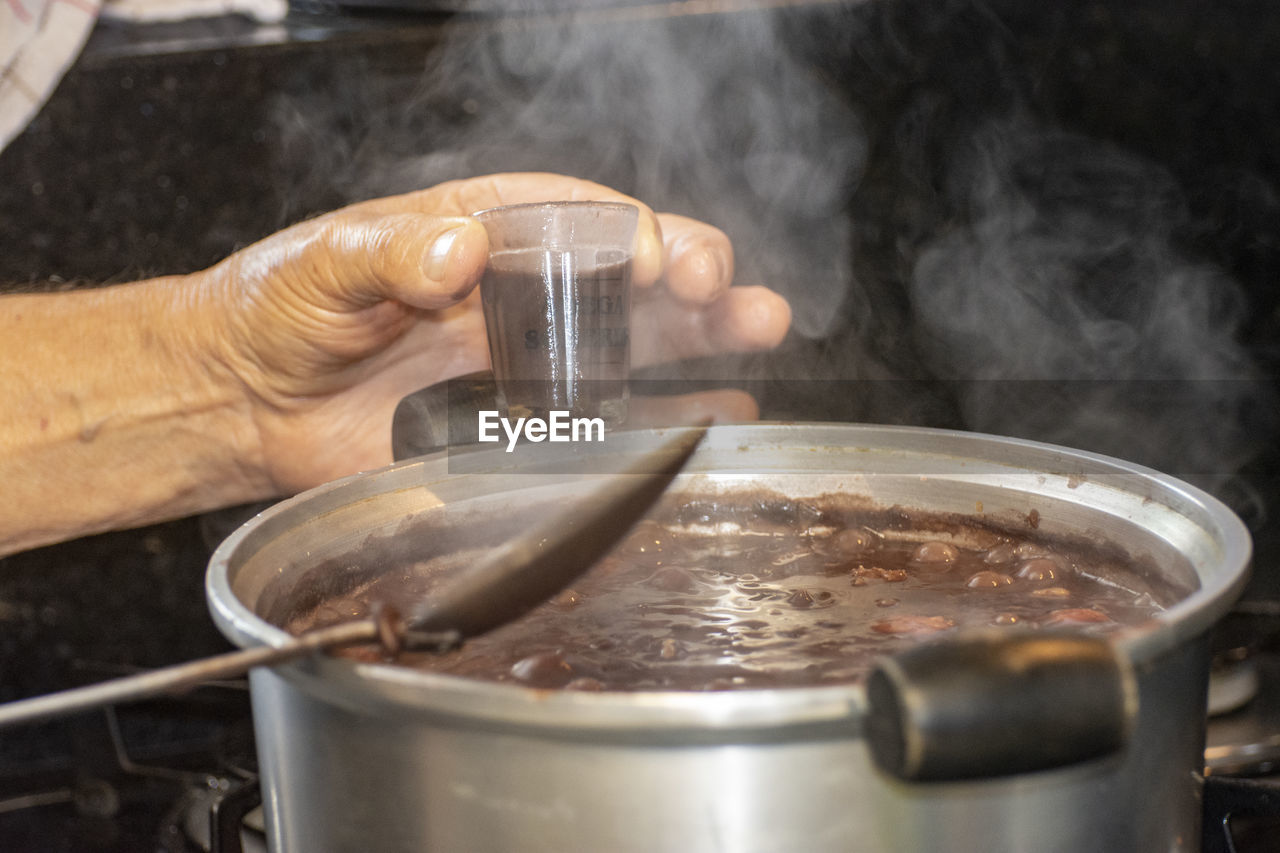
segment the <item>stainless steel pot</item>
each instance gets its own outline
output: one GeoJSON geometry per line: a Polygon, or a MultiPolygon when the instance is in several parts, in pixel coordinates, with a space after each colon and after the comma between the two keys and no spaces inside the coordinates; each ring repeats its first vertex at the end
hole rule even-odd
{"type": "MultiPolygon", "coordinates": [[[[855,686],[741,692],[628,694],[549,692],[324,657],[256,672],[250,677],[270,844],[274,851],[549,851],[790,853],[794,851],[1169,851],[1198,849],[1208,627],[1223,613],[1245,583],[1250,545],[1245,527],[1224,505],[1185,483],[1130,464],[1071,450],[991,436],[901,427],[783,424],[713,428],[682,481],[697,490],[761,486],[800,498],[838,491],[862,494],[881,504],[974,515],[1015,525],[1035,521],[1041,533],[1103,537],[1150,561],[1168,581],[1194,590],[1152,626],[1116,638],[1136,676],[1137,716],[1124,748],[1109,757],[1069,767],[987,781],[905,784],[874,769],[863,736],[865,691],[855,686]]],[[[281,643],[285,633],[257,616],[274,597],[316,583],[315,567],[433,513],[456,522],[566,495],[591,480],[602,461],[656,445],[660,433],[618,433],[595,452],[551,447],[516,464],[500,450],[467,459],[465,473],[440,454],[315,488],[257,516],[226,540],[212,559],[206,587],[214,619],[239,646],[281,643]]]]}

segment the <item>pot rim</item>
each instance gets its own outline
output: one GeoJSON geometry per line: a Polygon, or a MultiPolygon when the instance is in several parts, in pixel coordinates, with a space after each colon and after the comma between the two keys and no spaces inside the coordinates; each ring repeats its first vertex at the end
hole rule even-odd
{"type": "MultiPolygon", "coordinates": [[[[598,693],[536,689],[319,655],[273,668],[273,672],[306,691],[359,712],[413,709],[423,715],[588,733],[635,731],[797,729],[856,723],[867,704],[862,684],[713,692],[651,691],[598,693]]],[[[920,427],[829,423],[764,422],[712,427],[690,466],[720,450],[787,450],[823,448],[830,452],[892,451],[950,460],[988,462],[1014,472],[1078,492],[1081,481],[1103,489],[1121,485],[1135,500],[1158,501],[1171,510],[1198,513],[1200,526],[1215,543],[1217,571],[1207,578],[1198,572],[1201,587],[1149,622],[1111,635],[1118,650],[1137,666],[1203,633],[1227,611],[1247,583],[1252,543],[1245,525],[1225,504],[1195,486],[1152,469],[1099,454],[1032,441],[971,432],[920,427]],[[1005,457],[1040,460],[1041,465],[1027,466],[972,453],[985,448],[1005,457]]],[[[240,647],[282,644],[290,635],[257,616],[231,590],[233,563],[245,540],[264,525],[293,515],[307,519],[307,505],[340,495],[355,484],[406,472],[416,485],[428,487],[463,476],[510,476],[508,456],[493,450],[495,466],[473,474],[449,474],[446,451],[404,461],[318,486],[270,507],[237,529],[214,551],[205,580],[211,615],[226,637],[240,647]]],[[[626,434],[640,441],[659,441],[669,430],[643,430],[626,434]]],[[[970,472],[961,481],[983,476],[970,472]]]]}

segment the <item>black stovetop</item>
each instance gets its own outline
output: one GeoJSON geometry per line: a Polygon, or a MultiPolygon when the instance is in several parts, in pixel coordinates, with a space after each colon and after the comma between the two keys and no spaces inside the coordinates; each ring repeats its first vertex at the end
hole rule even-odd
{"type": "MultiPolygon", "coordinates": [[[[204,687],[184,696],[85,713],[72,717],[0,732],[0,849],[11,851],[98,851],[183,850],[169,815],[189,789],[230,784],[252,770],[254,762],[247,690],[244,682],[204,687]]],[[[12,556],[0,562],[0,627],[0,701],[88,683],[223,651],[230,647],[210,622],[203,599],[203,576],[209,552],[195,519],[137,531],[107,534],[12,556]]]]}

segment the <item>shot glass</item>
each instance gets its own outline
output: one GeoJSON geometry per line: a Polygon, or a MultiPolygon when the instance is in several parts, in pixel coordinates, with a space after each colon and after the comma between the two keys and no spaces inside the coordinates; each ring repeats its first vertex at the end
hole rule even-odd
{"type": "Polygon", "coordinates": [[[475,214],[489,232],[490,254],[480,290],[499,405],[509,417],[548,417],[553,410],[567,411],[574,417],[599,418],[610,427],[626,420],[630,363],[631,278],[639,211],[633,204],[586,201],[519,204],[490,209],[475,214]]]}

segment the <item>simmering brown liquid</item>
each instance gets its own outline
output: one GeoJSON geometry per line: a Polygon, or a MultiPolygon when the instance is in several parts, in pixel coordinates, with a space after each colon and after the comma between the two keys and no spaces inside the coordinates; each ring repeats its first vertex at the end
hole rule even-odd
{"type": "MultiPolygon", "coordinates": [[[[1085,631],[1105,631],[1151,618],[1173,597],[1145,587],[1141,574],[1112,551],[1047,544],[1016,534],[987,531],[978,547],[957,547],[935,521],[913,531],[902,513],[850,515],[781,499],[734,503],[717,499],[690,503],[640,524],[626,541],[569,590],[520,619],[445,655],[403,654],[397,663],[460,676],[539,687],[587,690],[709,690],[851,683],[862,679],[875,656],[896,651],[923,637],[970,626],[1072,626],[1085,631]],[[1117,577],[1138,579],[1128,588],[1117,577]]],[[[294,633],[366,614],[371,601],[387,602],[406,612],[432,589],[449,558],[403,565],[289,620],[294,633]]],[[[356,658],[378,660],[376,648],[346,651],[356,658]]]]}

